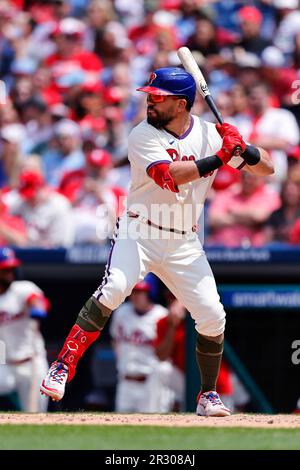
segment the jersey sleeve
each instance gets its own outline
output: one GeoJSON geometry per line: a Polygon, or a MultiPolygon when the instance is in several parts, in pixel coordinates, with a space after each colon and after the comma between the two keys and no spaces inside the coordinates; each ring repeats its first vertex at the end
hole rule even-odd
{"type": "Polygon", "coordinates": [[[161,143],[160,144],[159,136],[155,134],[155,130],[150,129],[143,123],[134,128],[129,137],[128,146],[128,157],[131,164],[137,166],[141,169],[147,172],[155,165],[159,163],[172,163],[173,160],[161,143]]]}
{"type": "Polygon", "coordinates": [[[46,298],[43,292],[37,285],[30,281],[16,281],[14,284],[15,291],[20,300],[23,305],[28,305],[32,299],[37,298],[46,300],[46,298]]]}

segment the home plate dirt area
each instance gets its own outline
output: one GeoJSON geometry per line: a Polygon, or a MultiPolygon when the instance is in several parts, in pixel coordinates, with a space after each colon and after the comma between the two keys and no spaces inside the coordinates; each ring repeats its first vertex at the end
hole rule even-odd
{"type": "Polygon", "coordinates": [[[300,428],[300,415],[295,414],[289,415],[280,414],[276,415],[254,414],[236,414],[226,417],[200,417],[193,414],[125,414],[103,413],[93,413],[79,412],[77,413],[49,413],[45,414],[35,413],[30,414],[24,413],[0,413],[0,424],[26,424],[37,425],[60,424],[73,425],[116,425],[158,426],[181,427],[232,427],[265,428],[271,429],[282,428],[300,428]]]}

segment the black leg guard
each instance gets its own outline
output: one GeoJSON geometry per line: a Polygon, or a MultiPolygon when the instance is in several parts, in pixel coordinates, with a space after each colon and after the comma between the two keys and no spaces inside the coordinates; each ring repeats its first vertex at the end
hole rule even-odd
{"type": "Polygon", "coordinates": [[[81,310],[79,314],[76,322],[83,330],[88,331],[101,331],[104,327],[110,316],[111,310],[106,307],[96,300],[94,297],[90,297],[81,310]]]}
{"type": "Polygon", "coordinates": [[[212,390],[216,390],[216,384],[219,373],[223,352],[224,342],[224,335],[221,335],[215,338],[204,336],[197,332],[196,351],[196,355],[198,366],[200,371],[201,379],[201,391],[204,392],[212,390]]]}

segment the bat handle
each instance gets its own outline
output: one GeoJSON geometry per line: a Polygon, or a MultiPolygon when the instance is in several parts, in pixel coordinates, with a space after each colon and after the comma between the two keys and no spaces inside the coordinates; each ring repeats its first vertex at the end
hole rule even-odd
{"type": "Polygon", "coordinates": [[[242,148],[240,146],[236,146],[234,149],[233,154],[235,156],[241,156],[242,152],[242,148]]]}
{"type": "Polygon", "coordinates": [[[221,123],[221,126],[224,122],[223,118],[218,110],[218,109],[211,95],[209,94],[205,96],[205,99],[209,107],[213,113],[220,125],[221,123]]]}
{"type": "MultiPolygon", "coordinates": [[[[211,110],[215,116],[218,122],[222,125],[224,122],[224,120],[222,116],[218,110],[214,101],[210,94],[206,96],[205,99],[211,110]]],[[[242,148],[240,146],[236,146],[234,149],[233,154],[235,156],[241,156],[242,152],[242,148]]]]}

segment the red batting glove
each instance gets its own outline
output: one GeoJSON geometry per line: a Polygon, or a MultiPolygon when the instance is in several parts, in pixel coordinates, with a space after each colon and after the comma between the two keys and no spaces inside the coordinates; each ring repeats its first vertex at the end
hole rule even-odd
{"type": "Polygon", "coordinates": [[[231,134],[229,133],[223,137],[223,143],[221,148],[216,154],[217,156],[223,163],[224,164],[228,163],[234,154],[236,147],[240,147],[243,153],[246,148],[246,144],[240,134],[231,134]]]}
{"type": "Polygon", "coordinates": [[[228,123],[223,123],[222,125],[218,123],[216,125],[216,129],[222,138],[226,135],[229,134],[239,134],[238,128],[228,123]]]}

